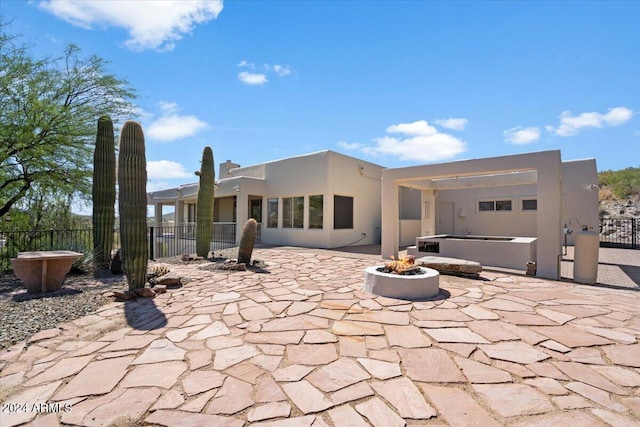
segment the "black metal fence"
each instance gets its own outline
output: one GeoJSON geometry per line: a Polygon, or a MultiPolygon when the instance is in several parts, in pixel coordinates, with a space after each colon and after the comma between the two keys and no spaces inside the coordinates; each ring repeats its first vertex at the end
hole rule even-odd
{"type": "MultiPolygon", "coordinates": [[[[93,246],[93,235],[91,227],[85,229],[29,231],[0,231],[0,273],[12,270],[10,259],[16,256],[18,252],[31,251],[58,250],[71,250],[85,254],[85,259],[92,256],[93,246]]],[[[195,253],[195,224],[182,226],[148,227],[149,251],[149,258],[153,259],[161,257],[180,255],[184,253],[195,253]]],[[[214,223],[211,241],[211,251],[233,247],[236,245],[236,223],[214,223]]],[[[120,248],[120,238],[118,230],[114,232],[113,250],[120,248]]]]}
{"type": "Polygon", "coordinates": [[[0,231],[0,272],[12,270],[10,259],[16,256],[18,252],[27,251],[66,250],[71,250],[88,255],[92,254],[93,242],[92,229],[75,229],[71,230],[52,230],[10,231],[0,231]]]}
{"type": "Polygon", "coordinates": [[[607,247],[631,249],[640,249],[640,218],[605,217],[600,219],[600,247],[607,247]]]}
{"type": "MultiPolygon", "coordinates": [[[[151,227],[149,228],[150,258],[155,259],[155,258],[175,256],[187,253],[191,254],[196,252],[195,234],[196,230],[196,224],[186,224],[188,225],[151,227]]],[[[236,223],[232,222],[217,222],[213,224],[210,246],[210,251],[224,249],[236,246],[236,223]]]]}

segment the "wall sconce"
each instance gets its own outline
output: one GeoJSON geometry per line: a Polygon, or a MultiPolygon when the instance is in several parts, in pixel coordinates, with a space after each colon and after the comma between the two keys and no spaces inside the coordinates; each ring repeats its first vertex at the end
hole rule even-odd
{"type": "Polygon", "coordinates": [[[467,213],[465,208],[463,207],[462,206],[459,210],[458,216],[461,218],[465,218],[467,217],[467,213]]]}
{"type": "Polygon", "coordinates": [[[240,191],[240,187],[241,186],[237,185],[233,187],[234,190],[239,193],[240,191]]]}

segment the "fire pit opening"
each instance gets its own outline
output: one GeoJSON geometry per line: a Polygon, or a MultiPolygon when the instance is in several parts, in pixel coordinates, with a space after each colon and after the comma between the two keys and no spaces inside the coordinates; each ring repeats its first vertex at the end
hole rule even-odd
{"type": "Polygon", "coordinates": [[[397,260],[391,255],[392,261],[387,263],[383,266],[378,268],[378,271],[385,273],[391,274],[402,275],[418,275],[425,274],[420,267],[415,265],[415,256],[407,255],[397,260]]]}
{"type": "Polygon", "coordinates": [[[440,293],[439,284],[439,272],[433,269],[414,265],[415,258],[411,255],[398,260],[392,259],[392,261],[380,266],[373,266],[365,269],[365,290],[374,294],[387,297],[406,300],[418,300],[431,298],[436,296],[440,293]]]}

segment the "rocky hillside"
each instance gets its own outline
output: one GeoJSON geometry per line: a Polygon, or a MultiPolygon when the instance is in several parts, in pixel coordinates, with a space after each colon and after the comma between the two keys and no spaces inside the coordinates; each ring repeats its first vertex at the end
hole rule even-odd
{"type": "Polygon", "coordinates": [[[610,188],[603,186],[599,191],[599,200],[600,210],[599,208],[600,217],[604,216],[629,218],[634,217],[640,217],[640,194],[634,194],[623,198],[619,198],[614,195],[610,188]]]}

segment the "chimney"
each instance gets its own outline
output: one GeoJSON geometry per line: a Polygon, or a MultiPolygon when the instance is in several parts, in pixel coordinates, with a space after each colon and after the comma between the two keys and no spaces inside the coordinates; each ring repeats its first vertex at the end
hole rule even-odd
{"type": "Polygon", "coordinates": [[[227,161],[219,164],[219,175],[218,173],[217,179],[224,179],[230,176],[230,170],[236,168],[240,167],[240,165],[235,163],[233,163],[229,160],[225,160],[227,161]]]}

